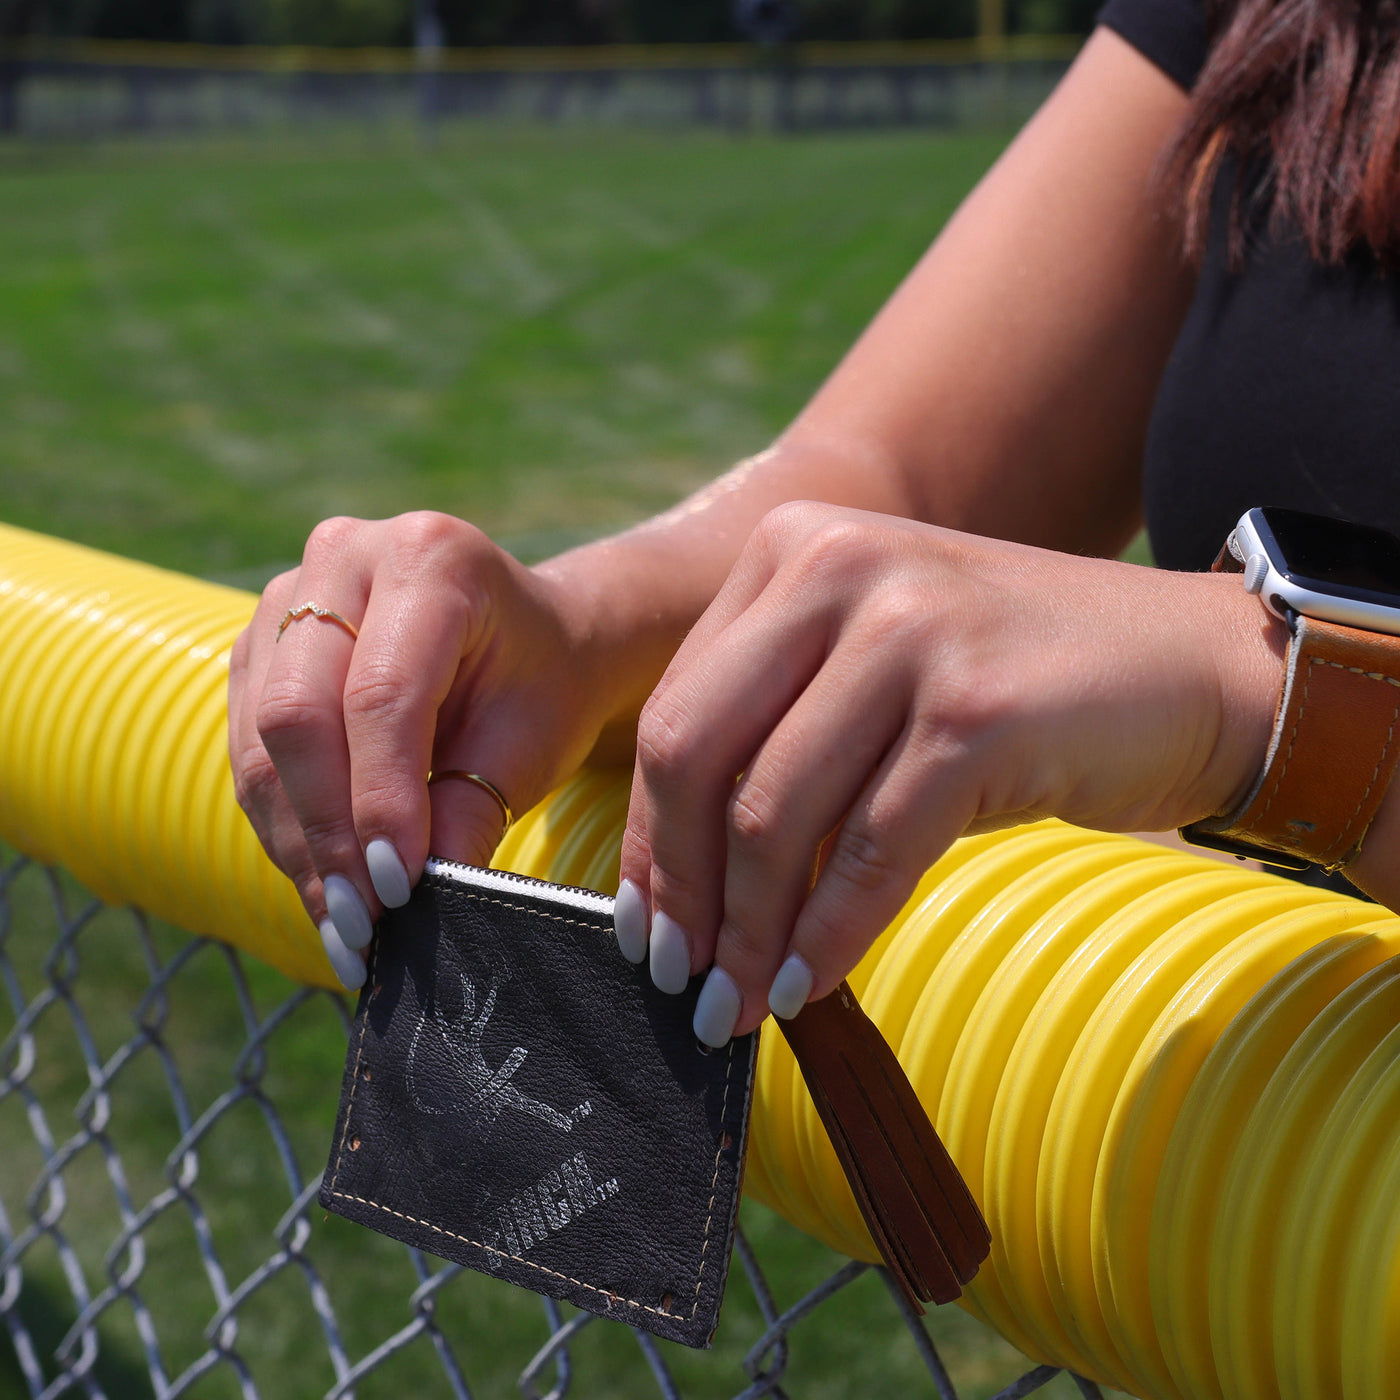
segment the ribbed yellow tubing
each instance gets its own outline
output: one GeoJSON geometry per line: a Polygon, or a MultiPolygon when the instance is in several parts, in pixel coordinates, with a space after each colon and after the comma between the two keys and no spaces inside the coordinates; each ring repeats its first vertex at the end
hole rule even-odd
{"type": "MultiPolygon", "coordinates": [[[[966,1303],[1027,1353],[1144,1397],[1395,1400],[1400,1381],[1400,922],[1363,903],[1134,841],[1049,823],[961,841],[936,864],[851,978],[864,1004],[895,1048],[985,1211],[995,1243],[966,1303]]],[[[135,902],[178,925],[237,944],[305,982],[333,984],[315,932],[236,808],[225,753],[225,685],[229,647],[253,609],[251,596],[0,525],[0,835],[31,855],[62,864],[109,902],[135,902]]],[[[875,1253],[782,1037],[763,1037],[746,1189],[834,1249],[867,1260],[875,1253]]],[[[520,820],[497,853],[500,866],[594,888],[613,889],[627,784],[618,774],[583,774],[520,820]]]]}

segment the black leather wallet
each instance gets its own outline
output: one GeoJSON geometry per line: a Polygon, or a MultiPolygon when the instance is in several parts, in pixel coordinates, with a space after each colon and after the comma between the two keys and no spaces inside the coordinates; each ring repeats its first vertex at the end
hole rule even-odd
{"type": "Polygon", "coordinates": [[[664,994],[616,948],[610,897],[508,874],[433,859],[406,907],[385,914],[377,929],[351,1035],[335,1133],[320,1196],[323,1207],[418,1248],[690,1346],[707,1347],[716,1327],[733,1241],[757,1050],[756,1032],[710,1053],[690,1029],[701,978],[679,997],[664,994]]]}

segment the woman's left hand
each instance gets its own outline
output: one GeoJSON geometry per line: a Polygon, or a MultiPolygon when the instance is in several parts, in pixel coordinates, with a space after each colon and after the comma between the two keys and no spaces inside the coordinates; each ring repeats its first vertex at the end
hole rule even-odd
{"type": "Polygon", "coordinates": [[[960,835],[1053,815],[1082,826],[1122,831],[1171,828],[1234,805],[1263,762],[1279,686],[1286,632],[1233,577],[1172,573],[1010,544],[854,510],[798,502],[775,510],[761,522],[718,596],[680,648],[642,715],[618,902],[619,943],[636,962],[648,953],[656,985],[679,992],[692,974],[712,966],[696,1015],[696,1033],[713,1045],[754,1028],[769,1010],[788,1017],[834,988],[898,911],[924,870],[960,835]]]}

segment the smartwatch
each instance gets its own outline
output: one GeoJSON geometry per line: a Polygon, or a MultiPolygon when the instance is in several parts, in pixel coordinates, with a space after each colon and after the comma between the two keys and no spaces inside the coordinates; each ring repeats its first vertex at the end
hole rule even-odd
{"type": "Polygon", "coordinates": [[[1181,827],[1182,838],[1194,844],[1297,871],[1316,865],[1338,871],[1354,858],[1388,788],[1400,751],[1400,539],[1381,529],[1282,508],[1262,507],[1244,513],[1211,568],[1242,575],[1245,588],[1288,625],[1291,634],[1277,714],[1263,769],[1237,809],[1181,827]]]}

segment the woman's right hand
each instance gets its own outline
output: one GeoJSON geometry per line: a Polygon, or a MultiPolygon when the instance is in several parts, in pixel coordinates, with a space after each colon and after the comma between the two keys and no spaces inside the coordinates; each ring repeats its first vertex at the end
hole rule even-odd
{"type": "Polygon", "coordinates": [[[429,853],[484,865],[503,834],[502,810],[486,790],[466,781],[427,785],[429,771],[462,770],[483,775],[521,813],[576,768],[589,753],[607,716],[589,666],[588,644],[569,623],[573,600],[560,581],[525,568],[472,525],[442,513],[418,512],[383,521],[327,519],[310,534],[301,565],[271,581],[231,655],[229,705],[230,755],[237,797],[272,860],[291,878],[321,934],[334,969],[348,987],[364,981],[363,949],[380,910],[405,903],[429,853]],[[307,613],[278,629],[289,610],[309,603],[334,612],[350,626],[307,613]]]}

